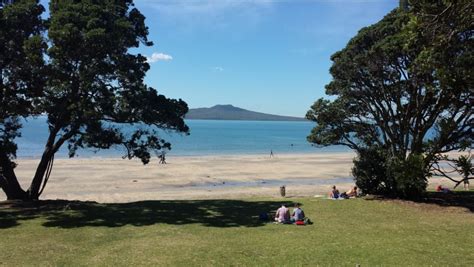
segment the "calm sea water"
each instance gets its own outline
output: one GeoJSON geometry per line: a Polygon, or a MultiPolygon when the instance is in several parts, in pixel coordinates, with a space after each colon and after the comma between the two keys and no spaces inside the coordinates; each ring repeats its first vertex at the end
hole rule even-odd
{"type": "MultiPolygon", "coordinates": [[[[164,132],[162,138],[172,143],[172,149],[167,155],[187,156],[210,155],[234,155],[257,154],[269,154],[271,149],[275,154],[292,153],[344,152],[347,148],[340,146],[334,146],[323,148],[312,147],[305,139],[314,125],[310,122],[252,121],[228,121],[206,120],[187,120],[187,124],[191,130],[191,134],[187,136],[179,134],[164,132]]],[[[18,138],[18,157],[39,157],[42,153],[47,136],[46,117],[41,117],[33,119],[27,119],[22,130],[22,137],[18,138]]],[[[100,157],[121,156],[124,152],[123,148],[118,147],[107,150],[94,151],[89,149],[77,151],[78,157],[100,157]]],[[[67,157],[67,152],[65,146],[57,153],[58,157],[67,157]]]]}

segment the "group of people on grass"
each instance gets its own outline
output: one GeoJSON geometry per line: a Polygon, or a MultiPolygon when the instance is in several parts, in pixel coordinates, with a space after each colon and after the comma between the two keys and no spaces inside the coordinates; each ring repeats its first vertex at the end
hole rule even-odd
{"type": "Polygon", "coordinates": [[[285,206],[287,205],[283,204],[276,212],[275,217],[275,222],[285,224],[293,224],[302,225],[307,224],[310,222],[309,221],[306,217],[304,212],[301,208],[299,203],[296,203],[292,213],[290,216],[290,209],[285,206]]]}
{"type": "Polygon", "coordinates": [[[332,189],[329,193],[329,198],[334,199],[346,199],[358,197],[359,195],[357,186],[355,186],[348,191],[341,193],[339,191],[334,184],[332,187],[332,189]]]}
{"type": "MultiPolygon", "coordinates": [[[[294,207],[293,211],[290,215],[290,209],[284,204],[276,211],[274,219],[276,223],[287,224],[295,224],[300,225],[311,224],[310,220],[306,217],[304,211],[301,209],[301,205],[297,202],[294,207]]],[[[358,188],[355,186],[346,192],[340,193],[336,186],[332,186],[332,189],[328,196],[333,199],[343,199],[354,198],[359,196],[358,188]]]]}
{"type": "MultiPolygon", "coordinates": [[[[293,211],[290,216],[290,209],[284,204],[276,211],[274,219],[276,223],[287,224],[291,224],[304,225],[310,222],[308,218],[307,219],[304,212],[301,208],[299,203],[296,203],[294,207],[293,211]]],[[[355,198],[359,196],[358,186],[353,186],[350,190],[342,193],[337,189],[333,184],[332,189],[329,193],[329,199],[344,199],[355,198]]],[[[438,192],[450,193],[452,191],[447,188],[440,185],[436,189],[437,193],[438,192]]],[[[469,185],[467,182],[467,190],[469,190],[469,185]]]]}

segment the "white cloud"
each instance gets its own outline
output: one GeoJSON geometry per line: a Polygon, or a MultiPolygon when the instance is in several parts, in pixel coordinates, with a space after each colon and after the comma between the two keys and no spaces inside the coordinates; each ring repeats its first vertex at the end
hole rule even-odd
{"type": "Polygon", "coordinates": [[[160,61],[169,61],[173,59],[174,58],[170,55],[162,53],[156,53],[156,52],[152,54],[151,57],[147,57],[147,62],[150,63],[154,63],[160,61]]]}
{"type": "Polygon", "coordinates": [[[216,66],[211,69],[215,72],[220,72],[224,71],[224,68],[219,66],[216,66]]]}

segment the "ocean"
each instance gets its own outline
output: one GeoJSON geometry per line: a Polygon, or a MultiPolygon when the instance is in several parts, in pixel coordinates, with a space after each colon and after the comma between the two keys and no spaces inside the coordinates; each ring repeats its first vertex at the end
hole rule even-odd
{"type": "MultiPolygon", "coordinates": [[[[172,144],[172,148],[167,155],[185,156],[232,155],[241,155],[270,154],[270,150],[276,155],[293,153],[344,152],[349,150],[342,146],[332,146],[321,148],[315,147],[307,142],[306,137],[314,126],[313,122],[267,121],[235,121],[213,120],[186,120],[187,124],[190,128],[190,135],[186,135],[163,131],[161,137],[172,144]]],[[[26,120],[22,129],[22,136],[17,139],[18,149],[17,158],[36,158],[41,156],[47,136],[47,126],[45,116],[26,120]]],[[[119,157],[124,155],[124,148],[116,147],[106,150],[95,151],[90,149],[82,149],[77,152],[77,157],[119,157]]],[[[67,157],[66,143],[55,157],[61,158],[67,157]]]]}

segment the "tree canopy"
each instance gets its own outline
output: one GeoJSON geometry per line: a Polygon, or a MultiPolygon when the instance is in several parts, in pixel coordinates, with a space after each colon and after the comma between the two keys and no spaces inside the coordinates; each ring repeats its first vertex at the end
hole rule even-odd
{"type": "Polygon", "coordinates": [[[141,46],[151,46],[152,42],[148,40],[148,29],[145,24],[145,18],[134,6],[132,0],[97,1],[53,0],[49,3],[49,18],[41,18],[45,8],[35,0],[19,0],[0,8],[0,47],[0,65],[2,78],[0,85],[0,185],[9,198],[37,199],[44,188],[50,173],[54,156],[61,146],[67,145],[70,157],[74,156],[77,149],[86,147],[104,149],[119,145],[125,147],[125,158],[140,158],[144,164],[149,162],[152,151],[171,147],[169,143],[160,138],[158,130],[165,129],[186,133],[190,132],[183,119],[189,108],[183,100],[168,99],[144,83],[144,77],[149,67],[144,55],[131,53],[129,49],[141,46]],[[49,134],[44,151],[29,189],[24,191],[19,185],[14,171],[17,146],[14,139],[20,135],[21,119],[40,114],[47,116],[49,134]]]}
{"type": "Polygon", "coordinates": [[[448,3],[420,1],[415,5],[410,5],[408,9],[395,9],[374,25],[362,29],[352,38],[344,49],[331,56],[333,64],[330,70],[333,79],[326,87],[326,93],[336,98],[332,101],[322,98],[316,101],[307,114],[307,118],[318,123],[307,138],[310,142],[323,146],[336,144],[348,146],[358,152],[359,158],[355,163],[354,174],[359,185],[364,177],[372,181],[371,186],[363,185],[363,189],[372,193],[394,192],[398,195],[416,194],[425,189],[426,179],[431,173],[430,167],[440,153],[465,149],[472,146],[472,134],[473,116],[472,103],[474,98],[473,81],[473,52],[474,46],[472,18],[473,4],[467,1],[448,3]]]}

